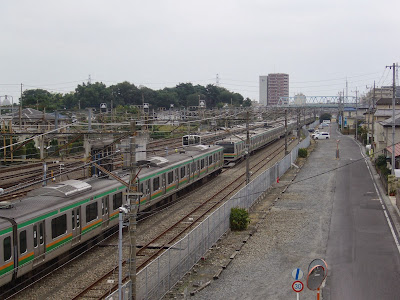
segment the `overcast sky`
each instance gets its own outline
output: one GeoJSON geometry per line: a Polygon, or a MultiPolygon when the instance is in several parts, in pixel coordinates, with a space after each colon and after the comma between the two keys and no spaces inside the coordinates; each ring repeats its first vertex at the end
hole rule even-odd
{"type": "Polygon", "coordinates": [[[0,62],[0,95],[13,95],[15,101],[20,95],[20,83],[24,89],[41,88],[54,92],[67,93],[91,76],[92,82],[101,81],[108,86],[125,81],[155,89],[174,86],[179,83],[191,82],[199,85],[215,84],[218,73],[221,86],[255,100],[259,98],[258,80],[260,75],[277,72],[289,74],[291,96],[300,91],[308,96],[327,95],[336,95],[345,88],[346,77],[349,83],[349,96],[357,88],[363,92],[376,81],[378,86],[392,84],[392,72],[384,67],[400,61],[400,0],[371,0],[213,0],[149,0],[143,1],[95,0],[1,0],[0,5],[0,62]]]}

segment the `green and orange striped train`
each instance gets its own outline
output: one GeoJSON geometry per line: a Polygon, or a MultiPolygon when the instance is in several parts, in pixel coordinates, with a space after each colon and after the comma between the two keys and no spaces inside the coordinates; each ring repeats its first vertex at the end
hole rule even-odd
{"type": "MultiPolygon", "coordinates": [[[[106,177],[102,178],[97,177],[86,180],[70,180],[40,188],[29,193],[25,199],[2,207],[0,211],[0,283],[1,288],[0,297],[20,277],[29,278],[35,269],[62,255],[67,254],[73,255],[72,249],[85,242],[97,237],[118,224],[118,215],[120,207],[127,204],[127,187],[115,179],[106,177]]],[[[220,173],[223,166],[223,147],[212,145],[194,145],[164,157],[153,157],[148,160],[138,162],[137,189],[141,195],[139,201],[139,211],[149,210],[155,205],[175,199],[179,193],[195,184],[203,183],[209,178],[220,173]]],[[[120,170],[119,177],[127,183],[130,175],[125,171],[120,170]]]]}

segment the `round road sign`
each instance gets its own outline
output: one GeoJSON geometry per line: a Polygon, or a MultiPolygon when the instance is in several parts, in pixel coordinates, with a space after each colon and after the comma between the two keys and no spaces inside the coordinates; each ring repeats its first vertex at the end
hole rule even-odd
{"type": "Polygon", "coordinates": [[[319,265],[317,265],[312,268],[307,277],[307,287],[311,290],[316,290],[320,287],[322,283],[325,278],[325,271],[323,266],[319,265]]]}
{"type": "Polygon", "coordinates": [[[298,281],[294,281],[292,285],[292,289],[296,292],[298,293],[302,291],[304,287],[303,283],[302,282],[297,280],[298,281]]]}
{"type": "Polygon", "coordinates": [[[295,280],[299,280],[302,279],[303,275],[303,273],[300,268],[296,268],[298,269],[294,269],[292,272],[292,276],[295,280]]]}
{"type": "Polygon", "coordinates": [[[328,267],[326,261],[322,259],[314,259],[310,264],[308,268],[308,272],[310,273],[311,269],[318,265],[322,266],[324,269],[324,280],[327,277],[328,273],[328,267]]]}

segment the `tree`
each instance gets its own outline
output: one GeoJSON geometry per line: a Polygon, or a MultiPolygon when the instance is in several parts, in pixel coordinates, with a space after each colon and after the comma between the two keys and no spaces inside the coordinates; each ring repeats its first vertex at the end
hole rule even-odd
{"type": "Polygon", "coordinates": [[[25,90],[22,95],[23,102],[22,102],[24,106],[29,107],[35,108],[39,110],[43,110],[45,108],[49,111],[53,110],[57,108],[57,102],[54,96],[49,92],[45,90],[41,89],[32,89],[30,90],[25,90]]]}
{"type": "Polygon", "coordinates": [[[220,90],[217,86],[210,84],[206,86],[206,104],[208,108],[210,108],[215,107],[217,102],[219,102],[220,90]]]}
{"type": "Polygon", "coordinates": [[[253,104],[252,103],[251,99],[247,98],[243,101],[243,107],[249,107],[253,104]]]}
{"type": "Polygon", "coordinates": [[[116,107],[119,105],[140,105],[142,102],[141,92],[139,88],[138,88],[133,84],[130,83],[126,81],[123,82],[109,87],[111,95],[113,102],[113,106],[116,107]]]}
{"type": "Polygon", "coordinates": [[[319,120],[321,124],[323,121],[324,120],[331,120],[332,116],[331,114],[327,113],[323,113],[322,115],[321,113],[319,120]]]}
{"type": "Polygon", "coordinates": [[[101,103],[106,103],[108,107],[110,107],[111,101],[111,94],[110,89],[107,89],[106,84],[99,82],[92,84],[88,83],[87,85],[84,83],[78,86],[75,90],[75,95],[77,99],[80,103],[81,109],[90,107],[99,108],[101,103]]]}

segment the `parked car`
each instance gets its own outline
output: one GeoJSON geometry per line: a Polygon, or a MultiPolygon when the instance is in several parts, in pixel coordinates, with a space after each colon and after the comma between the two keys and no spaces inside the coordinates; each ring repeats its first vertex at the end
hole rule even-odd
{"type": "Polygon", "coordinates": [[[315,130],[313,134],[312,133],[311,138],[315,139],[318,134],[319,136],[319,130],[315,130]]]}
{"type": "Polygon", "coordinates": [[[316,139],[328,139],[330,138],[330,134],[327,132],[322,132],[318,134],[315,138],[316,139]]]}

